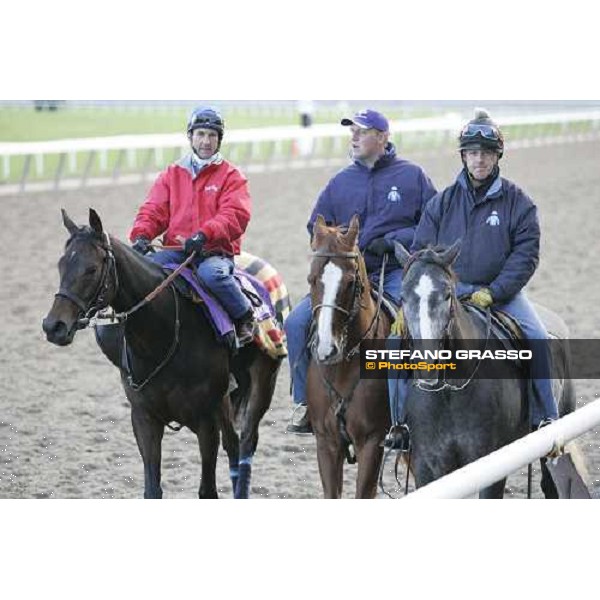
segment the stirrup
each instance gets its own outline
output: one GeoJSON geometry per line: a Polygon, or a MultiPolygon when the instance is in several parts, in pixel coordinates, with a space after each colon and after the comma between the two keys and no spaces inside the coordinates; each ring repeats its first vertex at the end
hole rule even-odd
{"type": "Polygon", "coordinates": [[[384,448],[395,450],[404,453],[410,452],[411,448],[411,444],[410,429],[406,423],[397,423],[391,427],[382,444],[384,448]]]}
{"type": "Polygon", "coordinates": [[[257,332],[257,326],[255,321],[249,321],[245,322],[240,322],[235,325],[235,333],[237,341],[238,346],[241,347],[246,345],[252,342],[257,332]]]}

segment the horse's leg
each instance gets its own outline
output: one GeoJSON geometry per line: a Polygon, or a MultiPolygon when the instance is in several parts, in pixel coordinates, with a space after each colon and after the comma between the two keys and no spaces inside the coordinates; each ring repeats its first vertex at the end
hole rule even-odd
{"type": "Polygon", "coordinates": [[[240,440],[239,482],[234,497],[238,499],[249,499],[251,477],[252,461],[258,443],[260,422],[270,405],[275,387],[277,374],[279,369],[280,361],[275,361],[259,350],[255,350],[257,356],[249,370],[250,380],[249,396],[242,421],[240,440]]]}
{"type": "Polygon", "coordinates": [[[379,471],[383,455],[383,449],[380,445],[380,436],[375,439],[370,438],[356,448],[357,452],[358,471],[355,497],[361,499],[372,499],[376,497],[379,471]]]}
{"type": "Polygon", "coordinates": [[[416,489],[423,487],[441,477],[446,473],[440,470],[437,465],[434,467],[425,455],[427,451],[426,447],[417,446],[413,440],[413,449],[410,457],[411,465],[411,470],[414,480],[416,489]]]}
{"type": "Polygon", "coordinates": [[[240,451],[239,437],[235,429],[233,422],[233,414],[229,394],[224,396],[221,408],[220,421],[222,436],[222,440],[223,446],[228,456],[230,475],[232,486],[232,492],[235,498],[239,475],[239,449],[240,451]]]}
{"type": "Polygon", "coordinates": [[[502,499],[504,495],[505,486],[506,482],[506,478],[505,478],[479,491],[479,499],[502,499]]]}
{"type": "Polygon", "coordinates": [[[198,425],[197,438],[198,436],[201,458],[201,481],[199,489],[199,499],[218,498],[216,483],[216,467],[219,444],[219,433],[218,420],[216,415],[212,416],[209,415],[202,419],[198,425]]]}
{"type": "Polygon", "coordinates": [[[144,409],[132,404],[131,417],[134,435],[144,464],[144,498],[149,499],[161,499],[163,494],[161,486],[161,452],[162,440],[164,432],[164,425],[149,415],[144,409]]]}
{"type": "Polygon", "coordinates": [[[340,442],[337,435],[332,434],[326,435],[322,434],[317,431],[316,434],[318,466],[324,493],[324,497],[328,499],[336,499],[340,498],[342,494],[344,453],[340,442]]]}

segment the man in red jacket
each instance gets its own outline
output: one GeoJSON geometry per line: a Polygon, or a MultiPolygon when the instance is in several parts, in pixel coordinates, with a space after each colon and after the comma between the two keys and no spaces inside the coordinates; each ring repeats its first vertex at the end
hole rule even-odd
{"type": "Polygon", "coordinates": [[[243,293],[233,277],[234,256],[240,253],[241,239],[250,219],[251,202],[246,179],[236,167],[224,159],[220,152],[225,126],[221,115],[213,108],[199,107],[192,112],[186,128],[192,151],[160,174],[139,211],[130,234],[134,249],[145,256],[150,250],[151,240],[162,234],[164,246],[182,246],[182,250],[163,250],[148,257],[162,265],[169,263],[181,264],[190,253],[197,252],[193,263],[200,282],[217,297],[236,324],[239,345],[252,341],[254,328],[251,303],[243,293]]]}

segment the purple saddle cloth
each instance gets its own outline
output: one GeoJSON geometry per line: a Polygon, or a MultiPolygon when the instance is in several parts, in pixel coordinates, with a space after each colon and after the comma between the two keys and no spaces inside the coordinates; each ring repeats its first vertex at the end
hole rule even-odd
{"type": "MultiPolygon", "coordinates": [[[[234,332],[234,323],[217,298],[200,285],[191,269],[184,269],[180,275],[190,286],[202,300],[205,311],[219,337],[224,337],[234,332]]],[[[258,280],[244,271],[234,268],[234,277],[251,302],[255,320],[259,322],[268,318],[275,317],[275,312],[268,292],[258,280]]],[[[171,271],[176,270],[180,265],[173,263],[167,263],[164,268],[171,271]]]]}

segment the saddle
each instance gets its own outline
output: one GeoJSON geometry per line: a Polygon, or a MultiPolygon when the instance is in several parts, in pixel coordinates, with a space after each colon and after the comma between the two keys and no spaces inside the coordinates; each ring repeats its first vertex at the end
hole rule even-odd
{"type": "MultiPolygon", "coordinates": [[[[257,323],[257,328],[254,343],[271,358],[278,359],[287,356],[287,346],[283,323],[291,309],[288,291],[279,274],[270,264],[260,258],[248,253],[243,253],[235,258],[237,270],[235,275],[254,308],[254,316],[257,323]]],[[[172,283],[181,297],[196,304],[204,312],[212,326],[217,339],[232,349],[235,345],[235,329],[230,317],[215,297],[207,290],[201,288],[194,274],[189,270],[172,283]]],[[[113,364],[127,372],[130,359],[125,341],[123,323],[96,325],[95,332],[97,340],[103,352],[113,364]]],[[[174,270],[179,265],[170,265],[174,270]]]]}
{"type": "MultiPolygon", "coordinates": [[[[236,257],[235,264],[234,277],[242,292],[249,300],[253,310],[253,317],[257,324],[257,334],[254,339],[258,347],[273,358],[282,358],[287,356],[287,347],[283,323],[290,310],[289,296],[281,278],[273,268],[261,259],[245,252],[242,256],[236,257]]],[[[202,309],[212,326],[217,339],[231,348],[235,348],[235,326],[231,318],[217,298],[200,283],[192,269],[184,269],[176,281],[176,289],[186,298],[202,309]]],[[[173,271],[178,268],[178,264],[172,263],[164,266],[165,270],[173,271]]]]}
{"type": "MultiPolygon", "coordinates": [[[[525,338],[517,320],[507,313],[496,309],[492,309],[491,314],[491,333],[500,339],[505,340],[512,343],[509,348],[514,348],[520,346],[525,338]]],[[[487,310],[467,301],[461,301],[462,305],[468,312],[482,321],[486,323],[487,315],[487,310]]]]}
{"type": "MultiPolygon", "coordinates": [[[[396,321],[397,315],[400,308],[400,304],[391,297],[384,292],[381,301],[381,306],[384,311],[390,319],[393,324],[396,321]]],[[[379,297],[378,290],[373,287],[371,289],[371,295],[374,301],[377,302],[379,301],[379,297]]]]}

